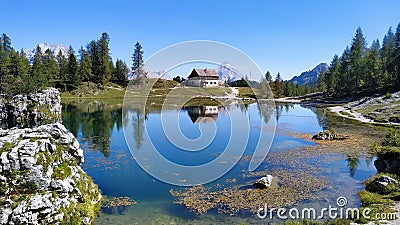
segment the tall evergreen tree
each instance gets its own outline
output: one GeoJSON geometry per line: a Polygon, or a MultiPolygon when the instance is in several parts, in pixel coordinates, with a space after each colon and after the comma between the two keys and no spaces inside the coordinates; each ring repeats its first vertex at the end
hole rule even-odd
{"type": "Polygon", "coordinates": [[[31,87],[32,89],[28,92],[34,92],[42,88],[44,88],[48,85],[48,81],[47,77],[45,77],[43,62],[43,54],[41,49],[39,45],[36,46],[33,63],[32,65],[30,74],[32,79],[31,81],[32,85],[31,87]]]}
{"type": "Polygon", "coordinates": [[[283,93],[282,90],[282,79],[280,74],[278,71],[278,75],[277,73],[274,84],[275,90],[275,94],[276,96],[274,97],[280,98],[283,93]]]}
{"type": "Polygon", "coordinates": [[[265,75],[265,78],[267,82],[271,82],[272,80],[272,76],[270,72],[268,70],[265,75]]]}
{"type": "Polygon", "coordinates": [[[56,57],[59,71],[59,75],[56,83],[56,87],[60,88],[62,90],[66,90],[67,88],[67,83],[66,85],[67,80],[67,76],[68,70],[67,72],[68,66],[68,61],[66,57],[64,55],[60,49],[56,57]]]}
{"type": "Polygon", "coordinates": [[[381,56],[383,71],[383,77],[382,77],[385,88],[388,86],[390,87],[393,82],[394,82],[394,78],[393,74],[395,73],[395,53],[396,45],[395,36],[393,32],[391,27],[390,27],[386,35],[384,36],[382,44],[381,52],[381,56]]]}
{"type": "Polygon", "coordinates": [[[356,34],[353,40],[350,50],[350,68],[351,88],[353,92],[358,93],[362,90],[360,90],[361,86],[365,83],[364,76],[365,72],[364,67],[365,69],[364,62],[364,58],[366,50],[366,42],[361,29],[360,27],[356,30],[356,34]]]}
{"type": "Polygon", "coordinates": [[[4,51],[8,54],[10,53],[12,48],[11,45],[11,39],[4,33],[3,33],[1,38],[2,42],[2,47],[4,51]]]}
{"type": "Polygon", "coordinates": [[[325,71],[321,71],[321,72],[318,77],[317,84],[317,90],[323,92],[327,91],[327,77],[325,71]]]}
{"type": "Polygon", "coordinates": [[[368,93],[369,92],[376,93],[381,85],[382,79],[381,81],[382,68],[381,57],[380,59],[379,53],[380,45],[378,40],[377,40],[372,43],[370,50],[367,52],[365,61],[366,71],[366,76],[365,81],[366,79],[366,85],[365,87],[368,93]]]}
{"type": "Polygon", "coordinates": [[[25,93],[29,89],[30,83],[29,83],[32,79],[30,75],[31,66],[29,61],[26,57],[25,53],[24,52],[22,48],[19,59],[19,64],[18,68],[19,72],[19,77],[16,79],[20,79],[15,82],[15,87],[14,85],[13,93],[25,93]]]}
{"type": "Polygon", "coordinates": [[[58,78],[59,74],[59,70],[54,56],[51,50],[49,49],[47,49],[44,54],[43,57],[43,70],[45,78],[48,79],[49,83],[49,85],[54,86],[54,85],[58,78]]]}
{"type": "Polygon", "coordinates": [[[4,48],[4,41],[1,37],[0,40],[0,93],[2,93],[6,90],[5,89],[7,78],[9,75],[9,70],[10,60],[7,53],[4,48]]]}
{"type": "Polygon", "coordinates": [[[67,76],[66,85],[68,90],[71,90],[77,87],[80,83],[81,82],[80,77],[78,73],[78,65],[77,60],[72,47],[70,47],[69,52],[67,67],[67,76]]]}
{"type": "Polygon", "coordinates": [[[394,70],[395,74],[394,75],[395,81],[394,83],[395,87],[399,87],[400,85],[400,23],[399,23],[396,29],[395,36],[395,44],[394,63],[394,70]]]}
{"type": "Polygon", "coordinates": [[[140,43],[138,41],[135,45],[135,47],[134,52],[132,57],[133,63],[132,69],[134,74],[139,75],[146,75],[144,74],[143,65],[143,56],[144,52],[140,43]]]}
{"type": "Polygon", "coordinates": [[[6,87],[5,91],[12,94],[17,93],[18,93],[18,88],[16,87],[20,87],[22,83],[21,77],[20,60],[20,56],[18,52],[17,52],[13,49],[11,49],[9,56],[9,60],[8,73],[9,73],[5,82],[6,87]]]}
{"type": "Polygon", "coordinates": [[[350,84],[351,80],[350,73],[350,50],[347,46],[340,58],[340,73],[338,85],[339,85],[339,90],[338,94],[339,96],[343,95],[347,95],[350,94],[351,88],[350,84]]]}
{"type": "Polygon", "coordinates": [[[121,85],[125,85],[128,81],[128,77],[127,76],[129,71],[127,65],[123,61],[118,59],[116,62],[116,65],[114,71],[113,70],[112,82],[114,82],[121,85]]]}
{"type": "Polygon", "coordinates": [[[101,82],[102,78],[101,59],[98,46],[97,41],[93,40],[87,46],[87,50],[90,56],[92,63],[92,70],[93,78],[90,80],[92,81],[96,83],[97,83],[101,82]]]}
{"type": "Polygon", "coordinates": [[[89,52],[83,49],[83,47],[81,47],[80,51],[79,49],[80,58],[79,69],[79,73],[81,77],[82,81],[89,81],[93,79],[92,66],[92,61],[90,57],[89,52]]]}
{"type": "Polygon", "coordinates": [[[339,59],[338,55],[335,55],[330,65],[328,73],[326,74],[327,78],[326,77],[327,83],[326,81],[327,88],[327,92],[330,94],[334,93],[338,91],[339,91],[338,85],[338,81],[340,74],[340,57],[339,59]]]}
{"type": "Polygon", "coordinates": [[[99,41],[99,48],[101,63],[101,81],[103,84],[107,83],[110,79],[112,75],[112,71],[110,67],[110,62],[111,58],[109,52],[109,46],[108,48],[110,38],[108,34],[104,32],[101,37],[99,41]]]}

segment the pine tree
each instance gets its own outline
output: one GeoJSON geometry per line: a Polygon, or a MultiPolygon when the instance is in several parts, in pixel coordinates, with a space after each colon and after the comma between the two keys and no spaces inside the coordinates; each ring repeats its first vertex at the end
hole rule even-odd
{"type": "Polygon", "coordinates": [[[330,94],[332,94],[340,90],[338,87],[338,81],[340,74],[340,59],[337,54],[333,58],[329,68],[328,74],[327,72],[326,77],[327,83],[326,81],[327,88],[327,92],[330,94]]]}
{"type": "Polygon", "coordinates": [[[280,74],[278,71],[278,75],[277,73],[275,81],[274,83],[275,91],[275,96],[276,98],[280,98],[282,94],[282,79],[280,74]]]}
{"type": "Polygon", "coordinates": [[[385,83],[385,89],[394,87],[393,86],[394,80],[395,80],[393,74],[395,74],[395,55],[396,45],[395,36],[393,32],[391,27],[390,27],[386,35],[384,36],[382,44],[381,52],[381,56],[383,71],[383,78],[382,76],[383,81],[381,82],[385,83]]]}
{"type": "Polygon", "coordinates": [[[141,75],[145,76],[146,75],[143,68],[143,56],[144,50],[143,52],[142,47],[140,43],[138,41],[135,45],[135,47],[134,52],[132,57],[133,63],[132,69],[135,76],[136,75],[141,75]]]}
{"type": "MultiPolygon", "coordinates": [[[[4,48],[4,42],[3,38],[0,38],[0,93],[4,93],[5,91],[6,82],[9,75],[9,71],[10,60],[7,53],[4,48]]],[[[4,37],[4,34],[3,35],[4,37]]]]}
{"type": "Polygon", "coordinates": [[[17,94],[18,93],[27,93],[30,85],[30,83],[29,83],[32,79],[32,77],[30,75],[31,66],[29,61],[26,57],[25,53],[24,52],[22,48],[19,59],[19,64],[18,68],[20,77],[16,79],[21,79],[16,81],[16,84],[12,92],[13,93],[17,94]]]}
{"type": "Polygon", "coordinates": [[[394,77],[395,79],[394,86],[398,88],[395,90],[399,90],[400,88],[400,23],[399,23],[396,29],[395,36],[395,44],[394,63],[394,70],[395,72],[394,77]]]}
{"type": "Polygon", "coordinates": [[[18,93],[18,89],[21,85],[22,84],[21,75],[21,71],[19,67],[20,65],[20,56],[18,52],[17,52],[13,49],[11,49],[9,56],[9,60],[8,73],[9,73],[5,82],[6,88],[5,92],[7,93],[14,94],[18,93]]]}
{"type": "Polygon", "coordinates": [[[128,77],[127,76],[129,71],[127,65],[121,60],[117,60],[116,63],[115,69],[114,69],[112,78],[112,82],[114,82],[121,85],[125,85],[128,81],[128,77]]]}
{"type": "Polygon", "coordinates": [[[377,40],[372,43],[370,50],[367,53],[365,58],[366,68],[366,86],[367,92],[375,93],[377,92],[379,87],[383,84],[381,82],[382,74],[382,65],[381,60],[379,54],[380,45],[378,40],[377,40]]]}
{"type": "Polygon", "coordinates": [[[352,92],[353,92],[357,94],[362,90],[360,90],[364,83],[364,73],[365,75],[364,66],[364,58],[366,50],[366,42],[361,29],[360,27],[356,30],[356,34],[353,40],[350,50],[350,68],[351,88],[352,92]]]}
{"type": "Polygon", "coordinates": [[[318,77],[317,84],[317,89],[318,91],[325,92],[327,89],[327,77],[325,71],[321,71],[321,72],[318,77]]]}
{"type": "Polygon", "coordinates": [[[110,67],[110,61],[109,46],[108,48],[110,38],[108,34],[104,32],[101,37],[99,41],[99,48],[101,64],[100,71],[101,69],[101,80],[102,84],[103,84],[107,83],[110,79],[112,74],[112,71],[110,67]]]}
{"type": "Polygon", "coordinates": [[[2,49],[8,54],[10,53],[12,48],[11,45],[11,39],[4,33],[3,33],[1,38],[2,42],[2,49]]]}
{"type": "Polygon", "coordinates": [[[48,83],[48,81],[45,76],[44,72],[43,59],[43,54],[41,49],[39,45],[36,46],[35,53],[33,63],[32,65],[30,74],[31,78],[30,83],[30,87],[28,92],[35,92],[38,90],[46,87],[48,83]]]}
{"type": "Polygon", "coordinates": [[[66,85],[68,90],[70,90],[74,89],[79,85],[81,81],[80,77],[78,73],[78,65],[74,51],[72,47],[70,47],[69,52],[69,54],[67,66],[67,76],[66,85]]]}
{"type": "Polygon", "coordinates": [[[92,63],[92,73],[93,75],[91,81],[96,83],[100,83],[102,80],[102,60],[100,54],[100,49],[97,41],[94,40],[90,42],[87,47],[87,50],[90,56],[92,63]]]}
{"type": "Polygon", "coordinates": [[[81,77],[82,81],[89,81],[93,79],[92,66],[92,61],[90,57],[89,52],[84,50],[82,46],[80,50],[79,49],[80,58],[79,69],[79,73],[81,77]]]}
{"type": "Polygon", "coordinates": [[[44,54],[43,59],[44,75],[47,80],[48,78],[49,84],[49,85],[54,86],[54,85],[58,78],[59,74],[57,63],[53,54],[51,50],[49,49],[47,49],[44,54]]]}
{"type": "Polygon", "coordinates": [[[265,78],[267,82],[271,82],[272,81],[272,77],[269,71],[267,71],[265,75],[265,78]]]}
{"type": "Polygon", "coordinates": [[[68,71],[67,70],[68,66],[68,62],[67,58],[63,55],[62,51],[60,50],[57,55],[56,58],[59,71],[59,75],[56,83],[56,87],[60,88],[62,90],[66,90],[67,88],[67,83],[66,85],[67,79],[67,75],[68,71]]]}
{"type": "Polygon", "coordinates": [[[350,81],[351,83],[350,74],[350,49],[347,47],[340,58],[340,72],[338,84],[339,90],[337,93],[339,97],[340,96],[349,95],[351,90],[350,81]]]}
{"type": "Polygon", "coordinates": [[[269,91],[267,80],[264,78],[262,78],[259,83],[258,87],[259,93],[257,94],[257,98],[262,98],[264,99],[272,97],[270,95],[270,89],[269,91]]]}

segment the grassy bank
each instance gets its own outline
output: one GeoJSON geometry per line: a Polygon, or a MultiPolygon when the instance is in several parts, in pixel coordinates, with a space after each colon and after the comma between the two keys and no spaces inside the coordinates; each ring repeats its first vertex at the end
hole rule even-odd
{"type": "MultiPolygon", "coordinates": [[[[384,213],[388,214],[397,212],[393,209],[395,204],[399,204],[400,196],[400,188],[399,184],[400,178],[400,170],[399,166],[400,156],[400,129],[391,128],[382,142],[371,145],[370,154],[378,157],[375,163],[378,173],[364,181],[365,189],[358,193],[363,207],[367,207],[371,209],[371,220],[375,220],[377,223],[379,218],[376,218],[377,213],[384,213]]],[[[357,222],[364,223],[368,222],[366,218],[362,218],[357,222]]],[[[400,219],[398,217],[394,219],[400,219]]]]}
{"type": "MultiPolygon", "coordinates": [[[[203,105],[224,105],[225,100],[217,100],[212,98],[220,98],[232,93],[232,89],[228,87],[210,87],[206,88],[200,87],[179,87],[177,82],[169,80],[163,80],[147,79],[141,81],[141,84],[135,87],[129,88],[127,93],[131,101],[136,102],[140,102],[144,101],[144,97],[147,97],[146,104],[153,105],[163,105],[168,96],[168,98],[170,103],[177,104],[182,104],[186,106],[203,105]]],[[[61,95],[62,103],[77,103],[75,102],[102,100],[100,101],[115,104],[122,104],[126,93],[127,88],[111,83],[105,85],[97,84],[90,82],[83,82],[77,89],[70,91],[62,92],[61,95]]],[[[251,97],[255,95],[251,88],[239,88],[239,97],[251,97]]],[[[251,104],[251,101],[246,102],[251,104]]]]}

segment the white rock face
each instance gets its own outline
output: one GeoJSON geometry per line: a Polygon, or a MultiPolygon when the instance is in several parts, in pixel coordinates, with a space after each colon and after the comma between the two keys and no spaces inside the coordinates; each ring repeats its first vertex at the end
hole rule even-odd
{"type": "Polygon", "coordinates": [[[93,205],[99,204],[102,197],[97,187],[79,166],[83,161],[83,152],[74,136],[60,123],[52,123],[33,128],[0,130],[0,202],[6,202],[0,208],[0,224],[51,224],[65,220],[65,213],[72,214],[68,217],[79,217],[83,223],[91,224],[93,220],[92,216],[97,209],[93,206],[94,213],[90,215],[74,215],[74,209],[78,204],[93,205]]]}
{"type": "Polygon", "coordinates": [[[30,127],[39,125],[51,122],[61,122],[61,101],[60,94],[58,90],[54,88],[48,88],[37,93],[26,95],[16,95],[9,99],[5,99],[5,97],[0,96],[0,127],[6,128],[15,126],[22,127],[30,127]]]}

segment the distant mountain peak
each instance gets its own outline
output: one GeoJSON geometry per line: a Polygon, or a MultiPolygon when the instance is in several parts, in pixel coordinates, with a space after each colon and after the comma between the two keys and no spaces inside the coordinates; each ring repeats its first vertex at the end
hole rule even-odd
{"type": "Polygon", "coordinates": [[[227,62],[223,62],[222,64],[218,66],[217,71],[219,76],[219,80],[223,81],[224,82],[231,82],[242,79],[242,78],[233,66],[227,62]]]}
{"type": "Polygon", "coordinates": [[[295,76],[288,82],[292,82],[296,84],[302,85],[309,84],[313,84],[317,82],[318,77],[322,71],[327,72],[329,69],[329,67],[327,63],[321,63],[319,64],[311,70],[303,72],[298,76],[295,76]]]}
{"type": "MultiPolygon", "coordinates": [[[[41,43],[39,44],[38,44],[41,49],[42,53],[43,53],[49,49],[51,50],[53,55],[55,56],[58,55],[59,51],[61,51],[64,56],[67,57],[69,53],[69,47],[66,46],[62,44],[57,44],[55,45],[47,43],[41,43]]],[[[24,50],[24,54],[31,64],[33,63],[34,56],[36,52],[36,47],[31,49],[26,49],[24,50]]]]}

